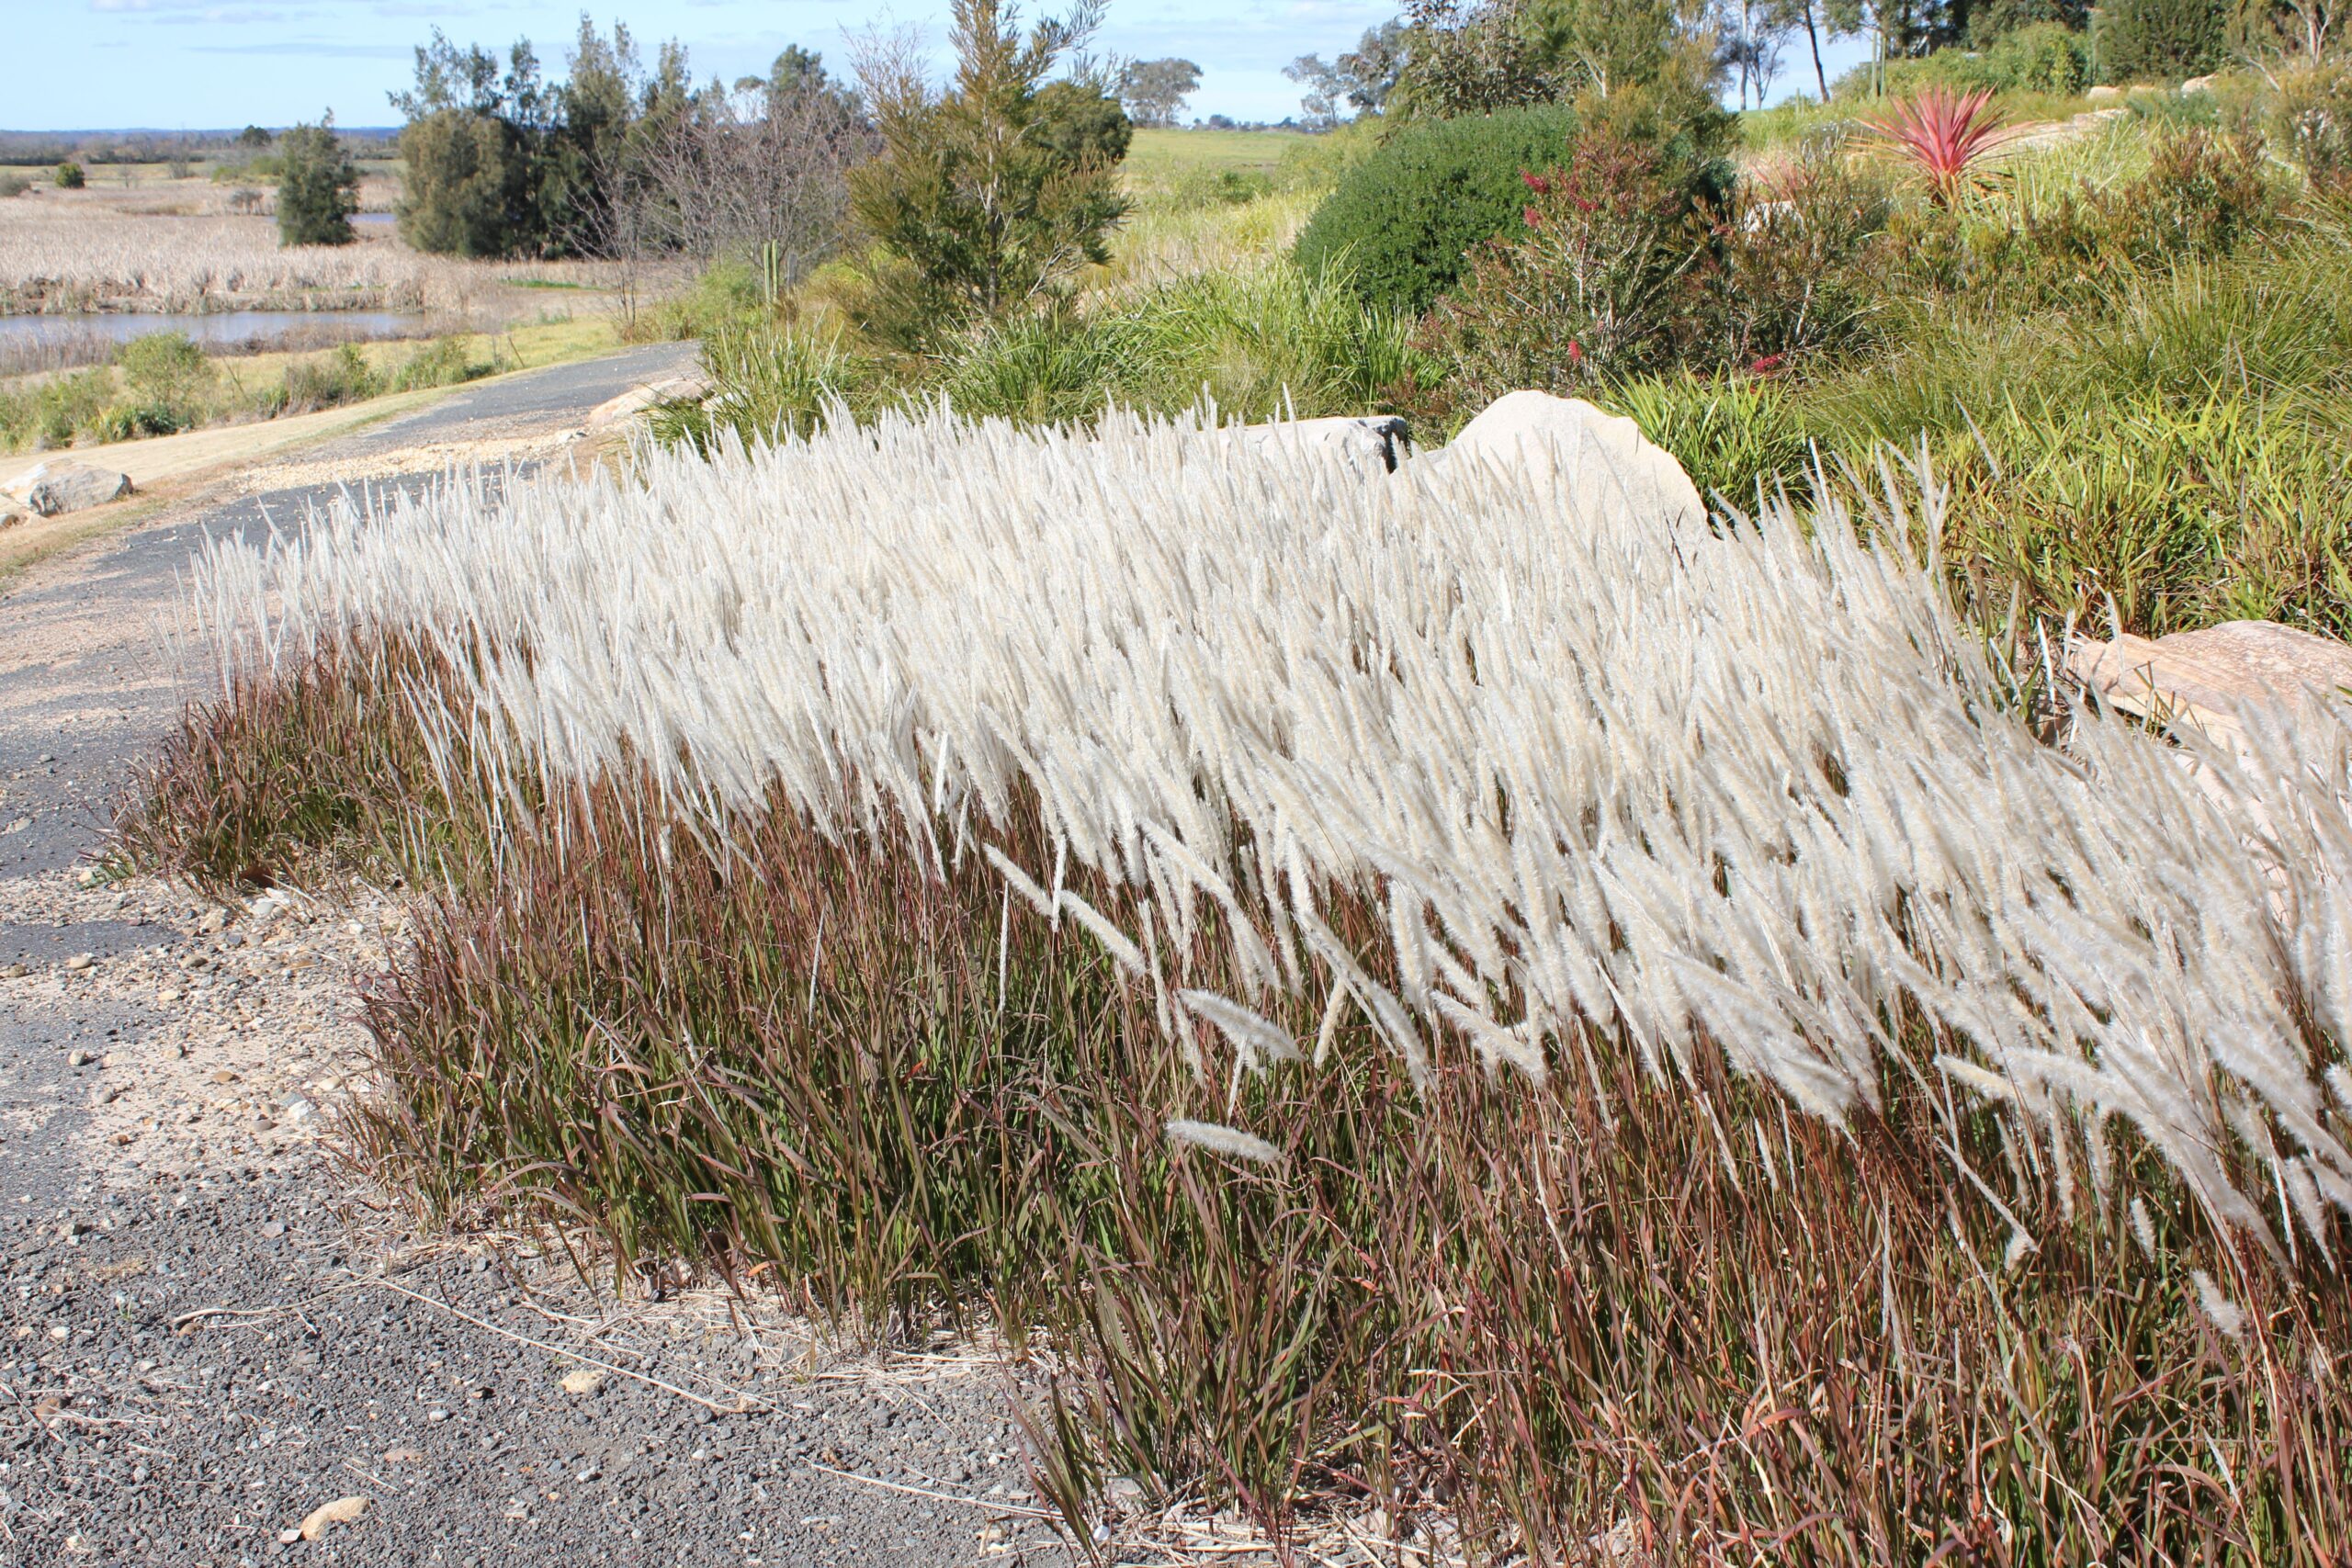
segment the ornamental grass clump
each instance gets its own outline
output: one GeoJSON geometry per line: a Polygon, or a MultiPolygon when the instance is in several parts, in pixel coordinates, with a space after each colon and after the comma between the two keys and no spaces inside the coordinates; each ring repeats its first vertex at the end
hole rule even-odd
{"type": "Polygon", "coordinates": [[[2317,710],[2241,761],[2078,711],[2059,750],[2018,710],[2026,682],[1964,630],[1905,540],[1937,537],[1940,492],[1895,487],[1862,525],[1837,505],[1696,522],[1550,490],[1469,460],[1379,476],[1180,422],[1106,416],[1091,434],[958,423],[943,412],[832,424],[760,450],[646,454],[641,484],[452,485],[321,520],[306,536],[210,550],[196,594],[227,682],[165,750],[129,836],[142,859],[224,882],[303,862],[271,839],[388,857],[427,889],[416,942],[368,1000],[383,1088],[362,1110],[366,1153],[446,1214],[480,1205],[602,1230],[617,1261],[687,1258],[886,1331],[978,1304],[1057,1350],[1037,1463],[1077,1523],[1108,1475],[1238,1502],[1265,1522],[1374,1496],[1401,1522],[1442,1506],[1480,1540],[1570,1556],[1601,1535],[1658,1555],[1849,1562],[2188,1557],[2321,1562],[2347,1537],[2345,1220],[2352,1205],[2344,714],[2317,710]]]}

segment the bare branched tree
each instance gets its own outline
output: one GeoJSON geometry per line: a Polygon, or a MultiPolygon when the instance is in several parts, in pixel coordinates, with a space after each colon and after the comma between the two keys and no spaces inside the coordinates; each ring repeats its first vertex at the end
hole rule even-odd
{"type": "Polygon", "coordinates": [[[852,96],[820,80],[775,90],[765,83],[730,94],[711,91],[699,96],[692,112],[653,130],[637,152],[641,175],[637,222],[641,242],[703,260],[765,254],[779,258],[783,285],[788,288],[838,247],[846,209],[845,172],[877,150],[879,141],[852,96]]]}

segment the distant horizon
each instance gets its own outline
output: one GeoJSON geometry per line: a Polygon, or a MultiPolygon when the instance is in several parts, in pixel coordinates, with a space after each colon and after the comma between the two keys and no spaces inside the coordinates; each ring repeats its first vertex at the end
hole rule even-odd
{"type": "MultiPolygon", "coordinates": [[[[387,129],[388,95],[409,85],[413,50],[439,28],[456,42],[503,51],[520,37],[532,41],[544,76],[560,80],[582,15],[577,0],[484,0],[465,6],[435,0],[84,0],[41,9],[12,24],[19,61],[40,67],[16,73],[8,110],[25,122],[0,134],[51,137],[216,135],[255,123],[277,130],[332,113],[354,135],[387,129]]],[[[1271,125],[1300,116],[1302,88],[1281,73],[1300,54],[1334,57],[1398,11],[1393,0],[1114,0],[1095,52],[1138,59],[1185,57],[1201,66],[1202,84],[1182,110],[1185,121],[1221,115],[1271,125]]],[[[944,67],[947,9],[944,0],[912,0],[902,8],[876,8],[865,0],[673,0],[667,5],[594,8],[600,32],[625,21],[649,63],[665,39],[683,42],[696,83],[762,73],[788,44],[818,49],[829,68],[847,75],[854,41],[870,29],[916,28],[944,67]]],[[[1800,39],[1775,85],[1774,100],[1814,88],[1810,59],[1800,39]]],[[[1849,39],[1828,51],[1833,76],[1864,56],[1849,39]]],[[[1030,5],[1023,15],[1050,14],[1059,6],[1030,5]]]]}

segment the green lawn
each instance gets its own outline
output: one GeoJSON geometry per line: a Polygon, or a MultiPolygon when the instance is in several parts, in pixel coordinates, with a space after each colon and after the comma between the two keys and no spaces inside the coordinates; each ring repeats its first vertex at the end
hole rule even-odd
{"type": "Polygon", "coordinates": [[[1146,129],[1136,130],[1126,161],[1130,173],[1140,181],[1159,183],[1190,172],[1252,171],[1272,175],[1286,151],[1310,139],[1296,131],[1146,129]]]}

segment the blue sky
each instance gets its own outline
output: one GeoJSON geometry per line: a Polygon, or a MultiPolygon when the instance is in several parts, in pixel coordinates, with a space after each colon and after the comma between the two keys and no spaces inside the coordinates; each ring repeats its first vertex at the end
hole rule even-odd
{"type": "MultiPolygon", "coordinates": [[[[0,129],[50,130],[134,127],[170,129],[288,124],[331,108],[345,126],[395,124],[385,94],[408,83],[412,48],[438,25],[455,39],[500,47],[526,35],[556,75],[577,26],[580,6],[542,0],[478,0],[459,6],[432,0],[6,0],[13,70],[0,106],[0,129]]],[[[1397,9],[1396,0],[1112,0],[1102,49],[1143,59],[1179,54],[1200,64],[1204,78],[1188,110],[1274,120],[1297,111],[1299,89],[1281,76],[1282,66],[1303,52],[1334,55],[1397,9]]],[[[674,36],[687,44],[698,79],[760,72],[785,44],[797,42],[846,69],[849,36],[875,26],[919,26],[936,48],[945,38],[945,0],[671,0],[595,7],[600,28],[622,18],[645,44],[674,36]]],[[[1792,90],[1809,70],[1794,50],[1780,89],[1792,90]]]]}

